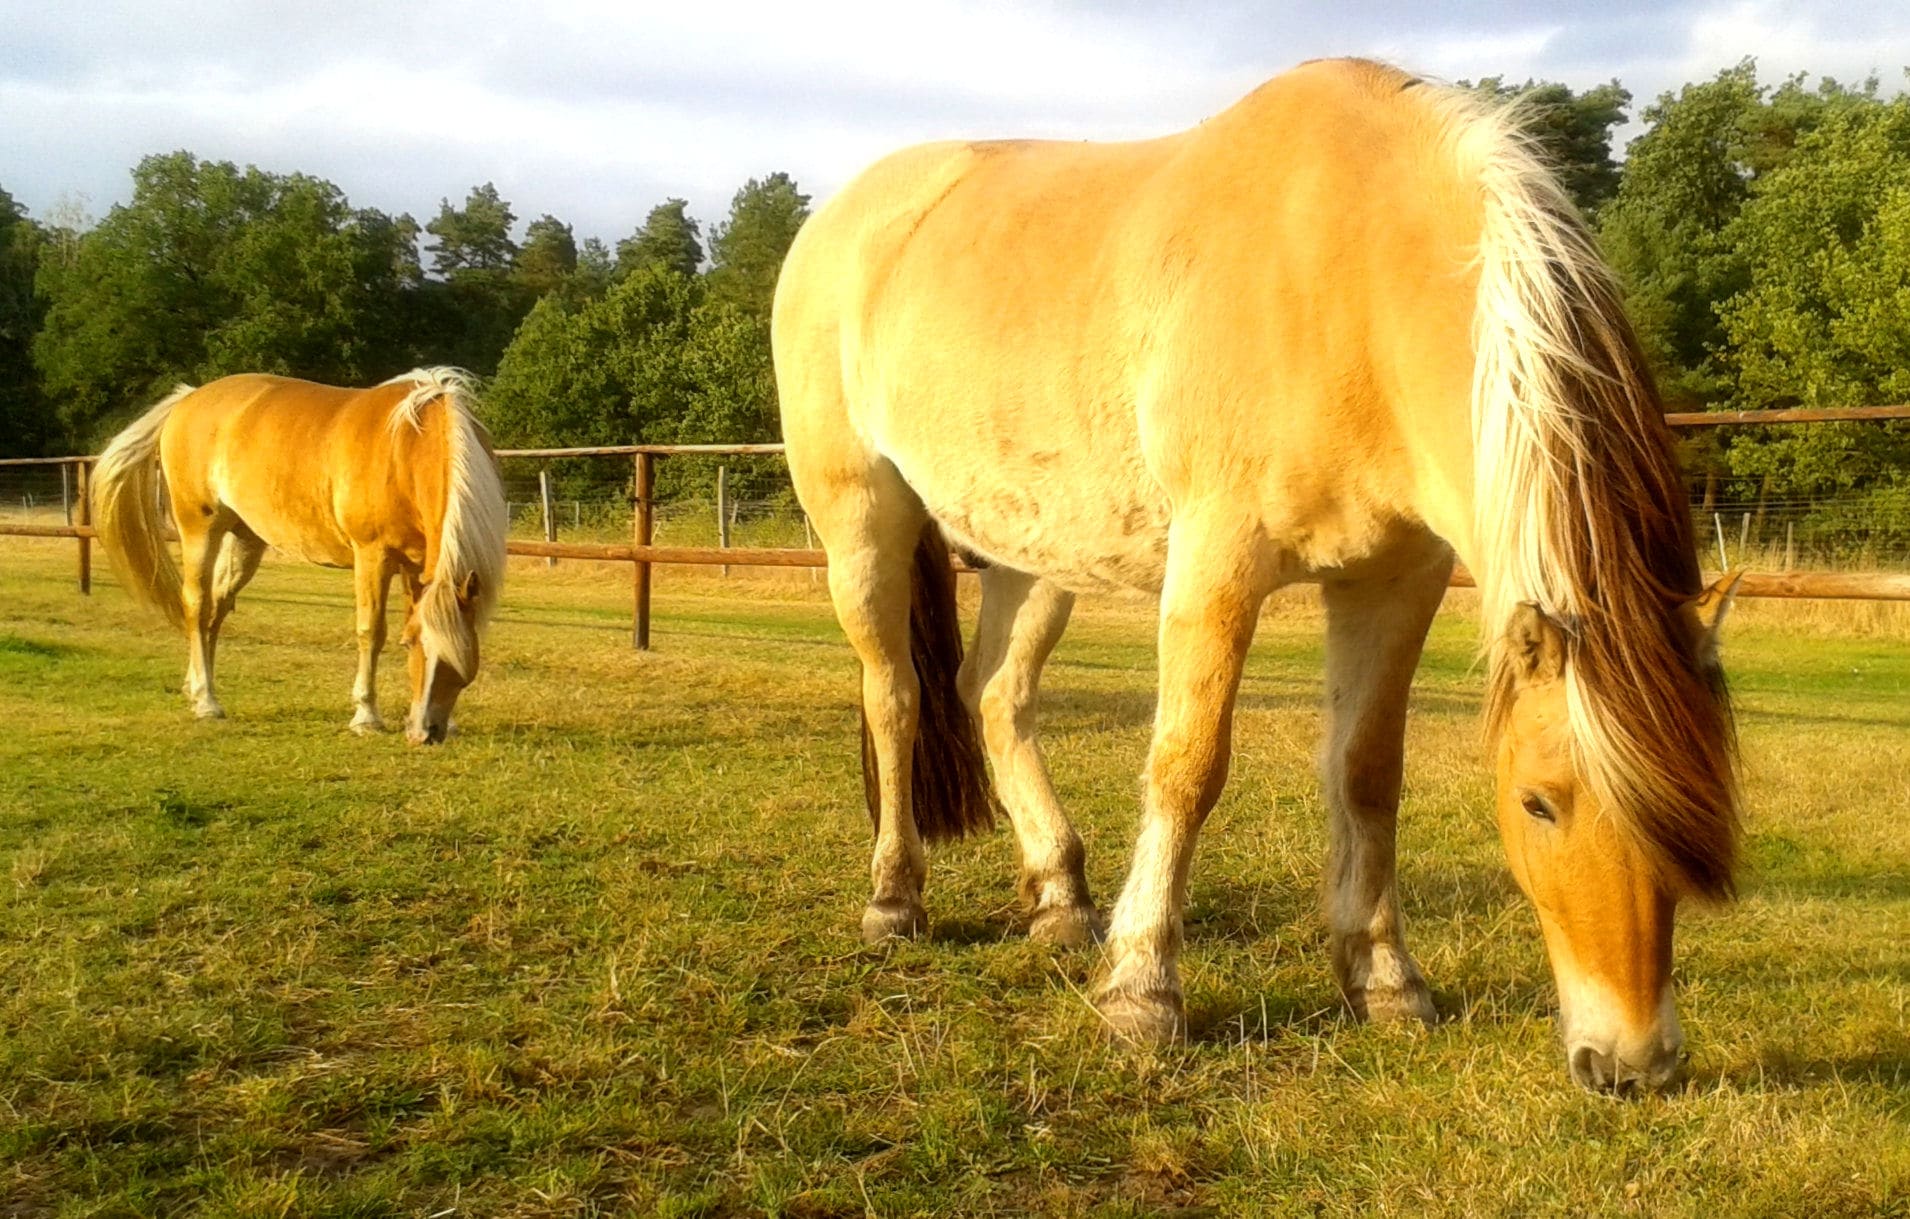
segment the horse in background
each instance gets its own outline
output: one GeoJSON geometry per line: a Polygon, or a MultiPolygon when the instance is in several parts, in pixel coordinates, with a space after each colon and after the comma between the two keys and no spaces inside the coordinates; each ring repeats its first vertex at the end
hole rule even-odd
{"type": "Polygon", "coordinates": [[[100,539],[127,588],[189,634],[186,692],[198,717],[224,716],[213,687],[219,630],[269,545],[322,565],[354,570],[359,655],[350,728],[362,734],[384,729],[376,698],[376,667],[385,639],[389,581],[401,576],[408,598],[404,632],[412,697],[405,734],[414,745],[443,740],[459,693],[478,675],[480,635],[498,598],[506,565],[507,510],[499,472],[486,431],[473,413],[470,378],[454,368],[416,369],[369,389],[344,389],[272,375],[234,374],[197,389],[182,385],[114,438],[99,458],[93,478],[94,516],[100,539]],[[177,563],[163,534],[162,491],[168,500],[181,554],[177,563]]]}
{"type": "Polygon", "coordinates": [[[1513,873],[1535,905],[1557,982],[1568,1073],[1589,1088],[1659,1087],[1674,1075],[1682,1042],[1672,996],[1673,911],[1680,898],[1728,895],[1738,839],[1734,737],[1714,644],[1728,589],[1703,595],[1686,493],[1649,370],[1583,219],[1507,113],[1472,95],[1367,61],[1304,64],[1190,131],[1141,142],[952,141],[905,150],[879,163],[829,200],[796,236],[777,289],[772,336],[787,456],[797,492],[828,553],[832,603],[862,666],[865,763],[877,823],[866,939],[924,931],[925,844],[990,824],[986,756],[1022,849],[1022,892],[1035,938],[1081,944],[1099,932],[1077,835],[1058,805],[1033,729],[1039,675],[1079,592],[1130,587],[1159,595],[1159,695],[1134,861],[1110,922],[1097,1009],[1117,1034],[1148,1043],[1186,1035],[1178,956],[1195,839],[1228,774],[1233,704],[1261,605],[1273,590],[1306,576],[1319,580],[1328,623],[1323,787],[1332,831],[1324,898],[1333,966],[1347,1003],[1362,1018],[1434,1020],[1431,992],[1405,944],[1396,890],[1396,821],[1410,680],[1457,556],[1479,581],[1490,668],[1487,720],[1497,767],[1497,817],[1513,873]],[[976,641],[964,660],[955,625],[946,541],[987,561],[976,641]]]}

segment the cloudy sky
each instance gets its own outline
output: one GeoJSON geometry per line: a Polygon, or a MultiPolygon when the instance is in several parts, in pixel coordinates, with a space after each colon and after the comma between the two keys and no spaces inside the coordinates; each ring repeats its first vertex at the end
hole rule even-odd
{"type": "Polygon", "coordinates": [[[924,139],[967,134],[1123,138],[1173,131],[1220,109],[1265,77],[1305,58],[1358,52],[1446,78],[1549,77],[1583,88],[1617,76],[1641,101],[1755,55],[1767,82],[1798,70],[1856,80],[1874,72],[1895,92],[1910,54],[1903,0],[1606,0],[1400,0],[1318,3],[1230,0],[813,0],[775,3],[680,0],[414,0],[376,4],[362,0],[0,0],[0,184],[36,215],[78,200],[96,217],[130,194],[129,168],[144,154],[185,148],[202,157],[315,174],[339,184],[355,204],[430,218],[444,195],[458,202],[472,184],[492,180],[524,221],[547,212],[614,243],[666,195],[684,196],[703,220],[720,217],[743,180],[782,168],[819,199],[885,150],[924,139]]]}

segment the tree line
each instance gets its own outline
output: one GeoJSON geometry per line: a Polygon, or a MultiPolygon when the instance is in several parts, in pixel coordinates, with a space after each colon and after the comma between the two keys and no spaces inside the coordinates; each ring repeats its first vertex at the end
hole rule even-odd
{"type": "Polygon", "coordinates": [[[237,371],[265,371],[348,385],[373,383],[421,364],[456,364],[487,378],[487,420],[503,443],[574,444],[708,439],[773,440],[776,427],[767,317],[777,270],[808,210],[808,199],[784,172],[751,180],[736,192],[729,215],[706,232],[679,198],[663,201],[613,250],[546,213],[519,231],[513,207],[489,182],[471,189],[460,207],[447,199],[429,222],[352,205],[334,184],[303,174],[278,174],[177,152],[144,158],[133,172],[133,197],[90,227],[36,222],[0,190],[0,456],[92,450],[177,382],[201,383],[237,371]]]}
{"type": "MultiPolygon", "coordinates": [[[[486,410],[500,442],[544,445],[773,440],[776,426],[767,319],[777,271],[810,202],[785,173],[752,180],[736,192],[728,217],[705,228],[678,198],[658,203],[614,250],[546,214],[519,229],[511,204],[485,183],[426,223],[351,204],[334,184],[302,174],[276,174],[176,153],[146,158],[135,170],[133,198],[90,227],[33,220],[0,188],[0,455],[89,449],[173,384],[253,369],[362,385],[422,363],[458,363],[490,379],[486,410]]],[[[1578,92],[1555,82],[1485,79],[1469,87],[1523,101],[1527,128],[1555,164],[1623,280],[1634,319],[1673,410],[1839,406],[1910,401],[1910,96],[1884,97],[1875,78],[1853,84],[1798,76],[1766,86],[1748,60],[1645,105],[1642,131],[1617,159],[1611,142],[1633,101],[1617,80],[1578,92]]],[[[1765,496],[1868,495],[1910,529],[1910,427],[1847,424],[1796,429],[1707,429],[1689,453],[1694,469],[1765,496]]]]}

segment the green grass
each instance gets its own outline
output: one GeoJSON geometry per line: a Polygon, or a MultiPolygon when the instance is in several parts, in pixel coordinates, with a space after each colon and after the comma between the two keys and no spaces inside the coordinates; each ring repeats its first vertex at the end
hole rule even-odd
{"type": "MultiPolygon", "coordinates": [[[[1743,606],[1727,645],[1746,745],[1751,841],[1742,902],[1683,917],[1678,961],[1691,1064],[1680,1090],[1633,1103],[1587,1095],[1566,1082],[1536,923],[1503,870],[1477,734],[1473,623],[1461,611],[1437,623],[1412,721],[1401,869],[1411,937],[1447,1020],[1430,1032],[1357,1026],[1341,1014],[1315,909],[1324,822],[1310,765],[1318,723],[1319,615],[1302,592],[1265,621],[1243,686],[1234,777],[1196,860],[1185,963],[1194,1039],[1158,1054],[1108,1046],[1083,998],[1097,961],[1034,947],[1019,936],[1007,833],[940,852],[930,882],[931,938],[873,950],[855,942],[869,849],[856,766],[853,661],[809,578],[660,576],[653,654],[630,651],[625,570],[519,566],[451,744],[429,752],[345,732],[352,655],[348,576],[271,560],[241,602],[220,661],[226,723],[194,723],[177,691],[184,649],[105,577],[90,600],[72,590],[69,546],[16,542],[0,550],[0,1215],[1152,1214],[1156,1213],[1910,1214],[1910,630],[1896,611],[1743,606]]],[[[1110,902],[1125,865],[1152,705],[1148,610],[1087,606],[1049,671],[1045,737],[1058,785],[1087,838],[1096,897],[1110,902]]],[[[385,671],[386,715],[399,713],[402,665],[394,652],[385,671]]]]}

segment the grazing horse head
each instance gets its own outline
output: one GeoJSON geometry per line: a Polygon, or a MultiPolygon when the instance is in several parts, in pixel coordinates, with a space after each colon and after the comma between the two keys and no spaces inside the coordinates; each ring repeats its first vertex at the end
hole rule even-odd
{"type": "MultiPolygon", "coordinates": [[[[1559,992],[1561,1033],[1571,1075],[1583,1086],[1600,1089],[1660,1088],[1670,1081],[1679,1064],[1683,1040],[1671,993],[1673,910],[1682,896],[1712,890],[1665,859],[1660,845],[1638,839],[1638,818],[1610,807],[1581,764],[1586,746],[1574,733],[1573,688],[1567,677],[1571,631],[1532,603],[1520,604],[1500,646],[1509,683],[1496,749],[1497,817],[1512,873],[1537,910],[1559,992]]],[[[1678,614],[1700,678],[1717,678],[1717,632],[1737,581],[1734,575],[1726,577],[1678,614]]],[[[1665,748],[1675,753],[1685,742],[1666,739],[1665,748]]]]}
{"type": "Polygon", "coordinates": [[[409,610],[403,640],[407,649],[412,702],[406,720],[406,737],[413,744],[441,744],[451,729],[452,713],[459,695],[476,677],[479,665],[479,632],[484,596],[483,577],[473,571],[459,576],[447,576],[431,581],[409,610]]]}
{"type": "Polygon", "coordinates": [[[412,600],[404,632],[412,697],[406,721],[406,737],[412,744],[438,744],[452,731],[452,713],[459,695],[478,675],[480,634],[495,605],[502,580],[507,526],[503,497],[487,433],[470,407],[468,380],[451,369],[423,369],[393,380],[416,387],[392,410],[391,425],[395,432],[409,430],[420,438],[442,438],[443,453],[435,468],[444,470],[442,518],[437,534],[427,548],[429,577],[412,600]],[[426,431],[419,412],[434,400],[443,403],[443,428],[426,431]]]}

